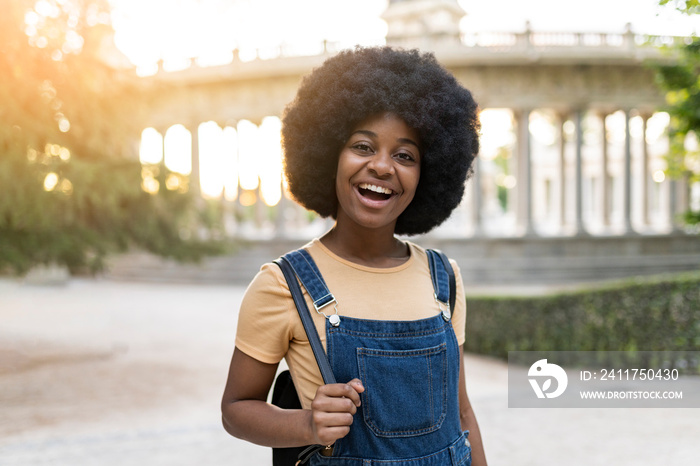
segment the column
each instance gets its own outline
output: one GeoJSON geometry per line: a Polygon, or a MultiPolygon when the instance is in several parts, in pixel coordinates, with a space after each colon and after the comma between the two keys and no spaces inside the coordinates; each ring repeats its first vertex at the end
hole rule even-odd
{"type": "Polygon", "coordinates": [[[532,176],[531,153],[531,143],[529,127],[529,121],[530,109],[521,109],[517,114],[517,136],[518,158],[518,174],[517,178],[518,206],[517,212],[518,216],[518,226],[525,236],[536,235],[532,222],[532,176]]]}
{"type": "Polygon", "coordinates": [[[623,214],[624,234],[628,235],[634,233],[631,222],[631,154],[630,118],[630,109],[624,109],[625,121],[624,155],[623,198],[623,214]]]}
{"type": "Polygon", "coordinates": [[[651,195],[650,190],[649,155],[649,148],[646,139],[646,134],[648,121],[651,116],[648,112],[641,115],[643,124],[642,125],[642,176],[641,180],[642,184],[642,222],[644,226],[649,225],[650,221],[649,216],[650,204],[649,200],[651,195]]]}
{"type": "Polygon", "coordinates": [[[608,169],[609,165],[609,148],[606,124],[606,119],[609,114],[610,113],[601,111],[599,114],[602,126],[601,151],[601,214],[602,225],[607,228],[610,224],[611,198],[611,193],[610,178],[608,169]]]}
{"type": "Polygon", "coordinates": [[[566,136],[564,126],[568,116],[566,113],[562,112],[557,114],[557,121],[559,133],[558,144],[559,165],[558,169],[559,187],[559,196],[560,194],[559,209],[560,229],[564,228],[566,224],[566,182],[566,136]]]}
{"type": "Polygon", "coordinates": [[[267,206],[263,200],[262,189],[260,180],[257,188],[255,191],[256,198],[254,206],[254,217],[255,225],[258,230],[261,230],[265,223],[267,215],[267,206]]]}
{"type": "Polygon", "coordinates": [[[477,155],[473,162],[473,175],[471,181],[471,210],[473,230],[472,236],[477,237],[483,235],[482,226],[482,187],[480,169],[480,157],[477,155]]]}
{"type": "Polygon", "coordinates": [[[669,219],[669,224],[671,228],[671,232],[676,233],[680,231],[679,223],[677,218],[679,210],[678,189],[678,185],[677,180],[669,177],[668,182],[669,205],[668,209],[669,219]]]}
{"type": "Polygon", "coordinates": [[[169,127],[160,127],[155,129],[162,135],[161,153],[161,157],[157,172],[155,176],[159,183],[159,190],[164,190],[166,189],[165,185],[167,170],[165,163],[165,158],[166,154],[165,147],[165,138],[169,127]]]}
{"type": "Polygon", "coordinates": [[[285,213],[289,203],[283,189],[282,195],[279,202],[276,207],[277,209],[274,226],[274,237],[278,239],[282,239],[286,237],[286,217],[285,213]]]}
{"type": "Polygon", "coordinates": [[[189,190],[195,196],[195,200],[201,197],[200,161],[199,144],[199,133],[198,135],[199,122],[194,122],[189,125],[188,129],[191,134],[191,173],[189,179],[189,190]]]}
{"type": "Polygon", "coordinates": [[[165,127],[159,127],[155,128],[162,138],[161,149],[161,157],[159,166],[160,165],[163,169],[165,166],[165,138],[167,131],[169,127],[163,126],[165,127]]]}
{"type": "Polygon", "coordinates": [[[684,171],[683,175],[679,178],[678,182],[679,188],[679,213],[682,214],[686,213],[690,208],[690,199],[691,195],[690,190],[690,176],[688,172],[684,171]]]}
{"type": "Polygon", "coordinates": [[[582,124],[583,114],[583,109],[577,109],[575,113],[576,140],[575,161],[575,236],[584,236],[588,235],[583,223],[583,206],[582,183],[582,158],[583,136],[582,124]]]}
{"type": "MultiPolygon", "coordinates": [[[[255,191],[256,200],[254,206],[254,222],[256,229],[260,232],[266,223],[267,215],[267,205],[264,200],[262,192],[262,180],[260,176],[260,169],[257,168],[258,185],[255,191]]],[[[255,125],[255,140],[260,142],[260,129],[263,117],[260,116],[255,119],[248,120],[255,125]]],[[[248,150],[253,150],[249,145],[248,150]]]]}
{"type": "Polygon", "coordinates": [[[684,174],[677,178],[673,178],[669,179],[669,222],[672,232],[677,233],[685,232],[678,217],[688,210],[689,193],[688,192],[688,175],[684,174]]]}

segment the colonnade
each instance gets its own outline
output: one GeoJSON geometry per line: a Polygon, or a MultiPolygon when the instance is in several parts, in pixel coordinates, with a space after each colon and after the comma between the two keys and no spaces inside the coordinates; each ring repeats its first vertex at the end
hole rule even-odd
{"type": "MultiPolygon", "coordinates": [[[[677,215],[688,207],[688,186],[684,181],[667,179],[661,168],[665,163],[662,151],[657,149],[653,155],[657,190],[652,190],[652,156],[647,136],[648,124],[653,112],[622,109],[624,127],[622,138],[622,154],[610,155],[611,143],[606,123],[614,110],[578,109],[570,111],[544,110],[554,115],[556,131],[556,157],[547,157],[533,148],[533,136],[530,129],[532,113],[540,109],[523,108],[512,110],[515,141],[511,148],[515,160],[511,163],[517,182],[511,191],[506,209],[513,213],[514,221],[509,235],[535,236],[540,234],[584,236],[592,234],[615,235],[630,235],[640,233],[662,233],[678,229],[677,215]],[[596,117],[602,129],[597,150],[585,141],[584,131],[593,132],[590,128],[585,128],[584,118],[589,122],[596,117]],[[534,214],[551,207],[552,201],[557,206],[556,225],[550,224],[544,229],[534,214]],[[630,129],[632,116],[641,118],[641,132],[633,139],[630,129]],[[618,176],[611,176],[612,161],[623,167],[618,176]],[[613,205],[619,205],[618,214],[613,220],[612,211],[613,205]],[[620,189],[613,190],[613,179],[622,185],[620,189]],[[651,205],[656,207],[657,215],[651,219],[651,205]],[[554,192],[558,193],[558,199],[550,199],[554,192]],[[567,124],[571,134],[566,133],[567,124]]],[[[481,157],[476,160],[475,172],[470,188],[471,234],[504,236],[503,232],[485,229],[484,206],[488,201],[484,194],[490,191],[483,183],[492,183],[481,174],[487,161],[481,157]]]]}
{"type": "MultiPolygon", "coordinates": [[[[309,223],[306,212],[291,200],[285,190],[281,172],[281,150],[278,131],[275,131],[274,121],[280,122],[277,117],[266,117],[257,121],[245,120],[221,124],[211,121],[188,120],[186,124],[161,125],[148,128],[151,137],[155,137],[155,143],[143,144],[146,133],[142,134],[141,157],[147,177],[153,167],[187,179],[186,190],[197,199],[220,202],[220,210],[227,235],[259,238],[288,236],[304,230],[309,223]],[[217,160],[213,163],[209,160],[212,150],[212,141],[207,139],[212,131],[202,134],[202,126],[214,124],[219,131],[231,131],[235,136],[235,141],[216,142],[217,160]],[[173,155],[168,153],[168,133],[178,125],[181,138],[177,140],[188,147],[178,147],[178,155],[187,159],[172,163],[173,155]],[[224,182],[211,184],[211,178],[213,173],[224,182]],[[271,126],[265,134],[256,135],[266,126],[271,126]],[[246,124],[247,134],[241,127],[242,121],[246,124]],[[273,125],[265,125],[268,118],[273,121],[273,125]],[[182,137],[183,132],[187,132],[187,138],[182,137]],[[151,153],[144,155],[144,149],[151,153]]],[[[157,183],[150,191],[154,192],[161,188],[157,183]]]]}
{"type": "MultiPolygon", "coordinates": [[[[576,109],[569,111],[559,109],[511,108],[513,142],[504,148],[510,153],[508,164],[513,180],[510,185],[500,189],[506,193],[507,201],[498,209],[493,209],[495,195],[493,170],[486,166],[493,163],[482,153],[475,162],[474,175],[468,182],[464,205],[438,234],[454,237],[562,235],[566,236],[603,235],[630,235],[638,233],[665,233],[677,228],[676,215],[687,207],[687,185],[681,181],[663,179],[663,159],[658,146],[652,152],[647,136],[649,122],[653,112],[628,109],[576,109]],[[555,137],[545,145],[534,137],[531,128],[533,114],[551,116],[555,137]],[[611,142],[606,125],[612,114],[621,112],[624,120],[622,134],[616,134],[616,141],[622,136],[622,145],[611,142]],[[631,133],[631,119],[637,117],[636,138],[631,133]],[[586,134],[599,134],[594,144],[586,140],[586,134]],[[508,218],[511,222],[502,222],[494,227],[494,218],[508,218]],[[601,130],[597,133],[591,127],[596,121],[601,130]],[[652,172],[661,174],[652,182],[652,172]],[[652,205],[656,213],[652,218],[652,205]],[[612,166],[618,168],[611,174],[612,166]]],[[[235,171],[226,175],[230,178],[218,197],[230,212],[237,212],[243,207],[252,208],[255,214],[247,220],[230,219],[232,234],[258,237],[261,233],[279,237],[300,234],[319,234],[328,222],[311,219],[283,193],[277,203],[264,202],[262,193],[263,171],[257,173],[259,181],[253,190],[243,188],[239,180],[242,175],[235,171]]],[[[203,196],[200,121],[191,121],[184,125],[191,135],[189,190],[197,197],[203,196]]],[[[169,128],[163,126],[154,129],[164,136],[169,128]]],[[[164,144],[161,160],[166,159],[164,144]]]]}

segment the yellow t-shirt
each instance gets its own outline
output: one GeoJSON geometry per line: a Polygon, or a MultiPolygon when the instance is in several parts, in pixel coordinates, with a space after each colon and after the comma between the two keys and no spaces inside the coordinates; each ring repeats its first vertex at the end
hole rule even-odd
{"type": "MultiPolygon", "coordinates": [[[[331,293],[335,296],[342,326],[342,317],[376,320],[416,320],[431,317],[441,312],[435,299],[426,251],[409,241],[410,258],[400,266],[388,268],[373,268],[355,264],[334,254],[317,239],[304,246],[316,263],[331,293]]],[[[285,358],[304,408],[309,408],[317,389],[323,382],[310,345],[281,269],[275,264],[269,263],[264,265],[246,290],[240,309],[236,340],[236,347],[246,354],[264,363],[275,364],[285,358]]],[[[452,318],[452,323],[459,345],[464,343],[465,333],[466,304],[460,271],[456,263],[451,261],[456,277],[456,303],[452,318]]],[[[308,293],[301,287],[324,348],[326,343],[325,318],[315,312],[308,293]]],[[[327,314],[333,313],[332,304],[321,309],[327,314]]]]}

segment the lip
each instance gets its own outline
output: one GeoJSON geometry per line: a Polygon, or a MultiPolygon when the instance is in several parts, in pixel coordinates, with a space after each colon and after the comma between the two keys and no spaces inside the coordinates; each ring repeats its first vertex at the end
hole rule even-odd
{"type": "Polygon", "coordinates": [[[353,185],[353,189],[361,203],[369,208],[378,209],[382,208],[393,201],[398,197],[400,193],[388,186],[384,183],[380,183],[373,181],[368,181],[366,182],[360,182],[353,185]],[[369,199],[361,194],[359,186],[366,183],[374,185],[383,188],[393,191],[389,198],[382,200],[369,199]]]}

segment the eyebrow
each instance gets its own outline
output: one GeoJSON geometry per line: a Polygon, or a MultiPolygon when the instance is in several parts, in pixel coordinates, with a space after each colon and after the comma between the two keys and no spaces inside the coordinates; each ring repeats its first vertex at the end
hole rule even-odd
{"type": "MultiPolygon", "coordinates": [[[[416,142],[409,138],[398,138],[397,141],[401,143],[408,144],[410,144],[414,146],[418,149],[420,149],[420,147],[416,142]]],[[[363,130],[361,129],[354,132],[353,132],[351,136],[358,133],[366,135],[370,137],[377,138],[378,136],[377,134],[373,132],[368,130],[363,130]]]]}

